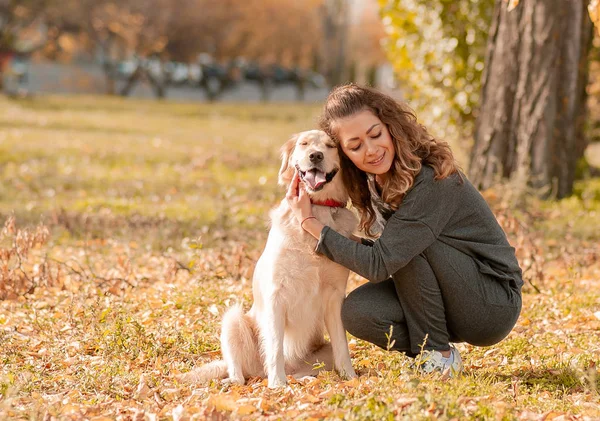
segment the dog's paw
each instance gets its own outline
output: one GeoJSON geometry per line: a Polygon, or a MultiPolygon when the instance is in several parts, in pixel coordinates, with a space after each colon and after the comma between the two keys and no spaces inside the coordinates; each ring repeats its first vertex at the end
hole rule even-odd
{"type": "Polygon", "coordinates": [[[245,379],[243,375],[241,376],[235,376],[230,378],[231,382],[236,384],[243,385],[245,384],[245,379]]]}
{"type": "Polygon", "coordinates": [[[234,384],[240,385],[244,385],[245,384],[245,380],[244,377],[228,377],[230,378],[223,379],[221,380],[221,384],[225,386],[228,386],[234,384]]]}
{"type": "Polygon", "coordinates": [[[268,379],[268,388],[273,389],[281,388],[286,386],[287,384],[287,380],[284,376],[284,378],[273,377],[268,379]]]}
{"type": "Polygon", "coordinates": [[[350,368],[343,369],[339,371],[339,375],[343,378],[349,380],[349,379],[353,379],[358,377],[356,373],[352,367],[348,367],[350,368]]]}

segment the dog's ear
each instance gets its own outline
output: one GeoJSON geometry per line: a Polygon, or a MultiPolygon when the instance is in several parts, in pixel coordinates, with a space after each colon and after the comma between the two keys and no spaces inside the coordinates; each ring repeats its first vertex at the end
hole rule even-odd
{"type": "Polygon", "coordinates": [[[282,186],[288,186],[291,181],[293,176],[294,168],[290,166],[290,159],[294,151],[299,134],[295,134],[282,146],[281,151],[281,166],[279,172],[278,183],[282,186]]]}

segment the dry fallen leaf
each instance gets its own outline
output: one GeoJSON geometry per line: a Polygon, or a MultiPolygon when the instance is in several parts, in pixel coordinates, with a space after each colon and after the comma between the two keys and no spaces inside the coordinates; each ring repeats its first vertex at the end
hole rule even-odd
{"type": "Polygon", "coordinates": [[[144,400],[148,395],[150,391],[150,389],[147,384],[145,375],[141,375],[140,378],[138,386],[134,395],[135,400],[144,400]]]}
{"type": "Polygon", "coordinates": [[[234,397],[227,395],[217,394],[213,394],[208,397],[206,401],[206,406],[214,408],[220,411],[228,411],[230,412],[236,410],[237,406],[236,400],[240,397],[234,397]]]}
{"type": "Polygon", "coordinates": [[[357,387],[361,384],[360,383],[359,379],[355,377],[349,380],[343,382],[342,384],[345,386],[355,388],[353,387],[357,387]]]}
{"type": "MultiPolygon", "coordinates": [[[[591,196],[582,201],[576,196],[567,202],[545,204],[551,212],[535,205],[523,211],[498,205],[493,208],[524,266],[523,309],[518,323],[505,340],[487,349],[463,345],[467,377],[441,385],[428,379],[419,379],[406,368],[406,359],[354,338],[349,341],[353,365],[362,377],[344,381],[331,371],[298,381],[289,378],[289,386],[281,390],[268,390],[266,379],[253,378],[244,386],[219,383],[184,385],[174,382],[175,373],[188,372],[193,364],[220,358],[219,335],[222,312],[235,301],[251,304],[251,272],[263,248],[253,244],[267,239],[264,226],[236,229],[237,210],[249,197],[239,191],[228,197],[228,223],[184,228],[201,232],[210,248],[174,248],[167,253],[148,248],[154,228],[178,243],[183,232],[178,221],[167,217],[156,220],[116,213],[106,209],[56,218],[55,226],[73,233],[90,225],[96,234],[107,238],[80,240],[68,236],[34,252],[67,262],[77,273],[65,266],[47,268],[56,284],[40,282],[33,293],[12,295],[14,301],[0,300],[0,361],[10,362],[0,368],[0,385],[5,405],[0,404],[0,419],[25,419],[38,408],[48,408],[49,415],[72,419],[148,421],[210,419],[357,419],[402,417],[404,410],[419,417],[442,418],[449,402],[442,389],[469,395],[451,402],[456,419],[474,418],[483,413],[497,419],[574,420],[600,419],[596,390],[588,379],[598,378],[596,355],[600,317],[600,243],[586,222],[585,241],[576,233],[578,216],[598,216],[595,184],[591,196]],[[123,228],[120,224],[139,226],[120,239],[111,235],[123,228]],[[542,232],[539,223],[561,232],[542,232]],[[96,216],[106,218],[101,226],[94,226],[96,216]],[[561,219],[569,219],[569,225],[561,225],[561,219]],[[390,370],[401,372],[390,377],[390,370]]],[[[29,171],[7,169],[20,182],[60,184],[31,173],[31,162],[23,162],[29,171]]],[[[35,258],[25,270],[38,277],[46,270],[41,260],[35,258]]],[[[185,178],[175,186],[165,186],[165,192],[176,196],[185,192],[185,178]]],[[[11,128],[0,134],[0,144],[11,151],[11,128]]],[[[20,104],[9,104],[0,97],[0,107],[19,108],[19,112],[34,112],[20,104]]],[[[355,274],[350,275],[349,290],[367,282],[355,274]]],[[[190,169],[189,163],[172,163],[181,175],[190,169]]],[[[206,174],[191,174],[205,184],[212,170],[208,165],[206,174]]],[[[146,157],[136,136],[136,151],[142,164],[146,157]]],[[[97,194],[79,189],[79,198],[93,198],[97,194]]],[[[502,192],[485,197],[493,201],[504,201],[502,192]]],[[[272,196],[257,192],[260,203],[272,196]]],[[[67,135],[65,145],[77,140],[67,135]]],[[[94,142],[86,142],[85,148],[93,148],[94,142]]]]}
{"type": "Polygon", "coordinates": [[[318,397],[314,396],[310,394],[303,394],[300,399],[301,402],[305,402],[316,403],[320,402],[322,399],[318,397]]]}
{"type": "Polygon", "coordinates": [[[252,405],[246,404],[247,405],[242,405],[236,408],[235,412],[240,415],[248,415],[253,413],[258,410],[257,409],[256,407],[252,405]]]}

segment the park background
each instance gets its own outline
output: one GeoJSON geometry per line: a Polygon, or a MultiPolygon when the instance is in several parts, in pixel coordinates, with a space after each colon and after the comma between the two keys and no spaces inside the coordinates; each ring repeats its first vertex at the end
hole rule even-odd
{"type": "MultiPolygon", "coordinates": [[[[182,420],[191,419],[481,419],[588,420],[600,418],[600,258],[600,8],[598,1],[410,0],[402,1],[344,0],[0,0],[0,215],[3,225],[0,235],[0,419],[182,420]],[[370,84],[408,102],[435,137],[449,141],[463,170],[480,189],[517,251],[525,278],[523,314],[513,332],[500,344],[483,349],[459,344],[465,363],[465,375],[445,381],[417,376],[408,369],[410,361],[349,336],[353,365],[361,377],[349,382],[327,372],[307,383],[291,382],[285,390],[272,391],[258,378],[243,386],[179,384],[173,376],[219,356],[220,317],[235,302],[251,305],[251,273],[267,237],[267,211],[281,200],[284,190],[276,185],[280,147],[293,133],[313,127],[329,88],[348,81],[370,84]]],[[[351,274],[349,290],[365,281],[351,274]]]]}

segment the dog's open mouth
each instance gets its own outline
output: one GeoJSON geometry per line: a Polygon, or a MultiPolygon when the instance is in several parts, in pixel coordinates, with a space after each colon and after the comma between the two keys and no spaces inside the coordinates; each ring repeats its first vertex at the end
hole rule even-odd
{"type": "Polygon", "coordinates": [[[314,191],[318,191],[322,189],[326,184],[333,180],[339,169],[335,169],[328,173],[326,173],[318,169],[314,168],[303,171],[297,165],[296,167],[302,180],[310,189],[314,191]]]}

